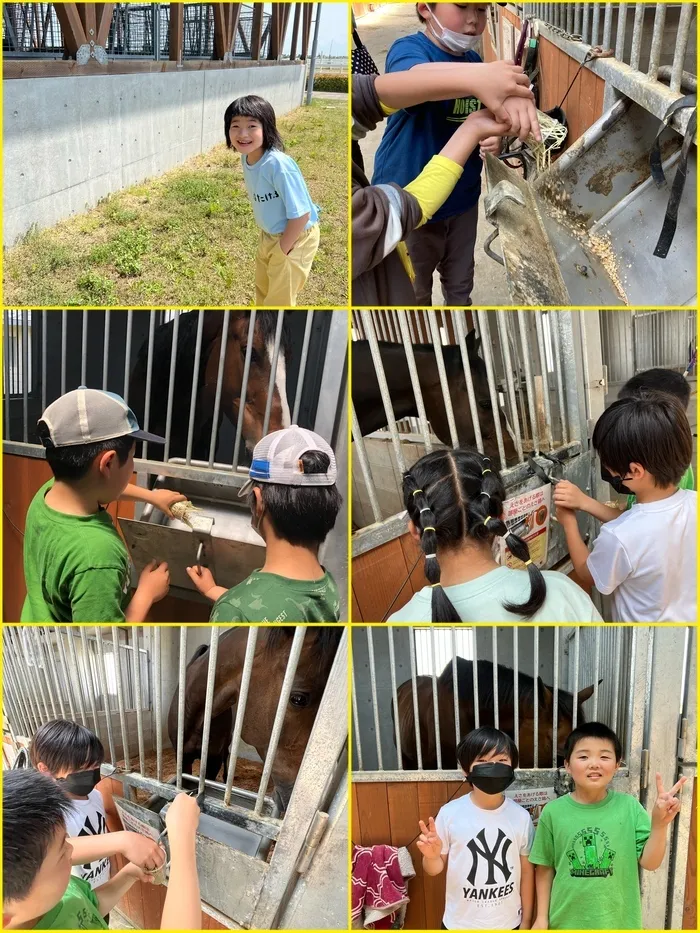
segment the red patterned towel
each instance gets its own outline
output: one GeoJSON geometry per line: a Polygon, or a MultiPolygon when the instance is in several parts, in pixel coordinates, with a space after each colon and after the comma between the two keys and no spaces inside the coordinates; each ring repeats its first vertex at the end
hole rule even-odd
{"type": "Polygon", "coordinates": [[[406,879],[416,876],[408,849],[383,845],[365,847],[353,845],[352,893],[352,914],[353,926],[371,929],[398,929],[402,927],[408,901],[406,879]]]}

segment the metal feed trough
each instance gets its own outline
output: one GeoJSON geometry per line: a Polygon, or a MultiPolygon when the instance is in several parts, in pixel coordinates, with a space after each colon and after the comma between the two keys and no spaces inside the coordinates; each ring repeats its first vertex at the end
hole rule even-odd
{"type": "Polygon", "coordinates": [[[683,775],[690,781],[682,793],[682,809],[664,869],[641,875],[646,928],[681,928],[697,749],[696,688],[696,636],[693,628],[658,626],[404,627],[356,628],[353,632],[353,779],[354,783],[442,782],[463,780],[453,751],[469,727],[488,724],[505,729],[522,750],[525,735],[531,735],[532,766],[519,766],[512,790],[539,790],[553,797],[569,790],[566,775],[557,764],[557,744],[552,742],[552,757],[544,759],[538,739],[550,727],[555,736],[563,716],[569,717],[572,729],[580,722],[576,701],[565,712],[559,690],[575,695],[592,685],[594,693],[581,705],[586,721],[602,721],[615,730],[621,739],[623,756],[614,787],[637,797],[649,809],[656,796],[654,773],[660,772],[666,788],[683,775]],[[473,694],[449,697],[439,706],[441,672],[446,669],[456,681],[458,657],[484,666],[472,665],[473,694]],[[539,675],[552,692],[550,719],[543,720],[539,704],[529,704],[526,680],[539,675]],[[398,713],[400,685],[408,687],[412,713],[403,729],[398,713]],[[446,739],[439,726],[449,722],[451,758],[440,755],[446,739]],[[414,741],[419,760],[406,763],[406,743],[414,741]],[[469,726],[460,720],[460,709],[469,711],[469,726]],[[494,698],[483,707],[479,701],[485,694],[494,698]],[[427,765],[424,755],[432,755],[433,764],[427,765]]]}
{"type": "Polygon", "coordinates": [[[296,626],[256,793],[233,785],[237,758],[257,756],[241,739],[259,630],[249,627],[229,753],[226,784],[205,779],[212,716],[219,638],[224,629],[211,626],[199,776],[183,774],[185,670],[192,651],[188,646],[188,631],[201,643],[201,628],[136,626],[119,627],[4,626],[3,637],[3,711],[11,740],[17,749],[42,724],[59,716],[81,722],[102,738],[108,758],[101,772],[124,783],[124,799],[118,798],[124,825],[157,838],[167,804],[183,789],[198,793],[202,811],[197,836],[197,862],[203,908],[226,926],[264,929],[312,926],[311,916],[322,917],[319,928],[344,928],[346,894],[329,902],[321,876],[343,892],[347,884],[345,858],[328,864],[327,851],[347,848],[347,634],[341,638],[284,817],[280,816],[276,802],[266,794],[303,645],[310,629],[296,626]],[[175,778],[167,782],[163,760],[163,736],[169,699],[176,687],[179,691],[175,778]],[[151,794],[151,810],[135,800],[135,789],[151,794]],[[147,774],[146,757],[155,748],[155,775],[147,774]],[[322,873],[314,861],[316,854],[323,865],[322,873]]]}
{"type": "Polygon", "coordinates": [[[605,4],[604,49],[615,48],[615,58],[587,59],[598,38],[599,4],[525,4],[525,13],[542,37],[606,80],[603,115],[541,174],[528,182],[514,169],[490,155],[485,160],[488,191],[484,204],[486,216],[496,228],[485,244],[487,255],[503,264],[513,305],[579,306],[644,305],[651,299],[657,305],[691,305],[696,297],[697,216],[696,212],[697,166],[694,125],[694,99],[671,115],[668,109],[682,99],[681,81],[695,91],[697,78],[682,71],[691,25],[693,4],[682,4],[672,68],[658,66],[667,4],[657,4],[648,74],[638,71],[644,6],[638,3],[632,39],[632,67],[624,61],[626,4],[619,4],[617,42],[612,46],[612,4],[605,4]],[[687,155],[687,178],[678,209],[675,234],[665,259],[655,253],[678,165],[687,155]],[[648,155],[660,130],[660,154],[665,180],[652,178],[648,155]],[[577,32],[581,27],[581,6],[584,10],[583,42],[569,34],[575,13],[577,32]],[[571,17],[560,28],[550,23],[565,14],[557,8],[570,8],[571,17]],[[588,25],[589,6],[594,8],[592,34],[588,25]],[[670,78],[670,88],[660,77],[670,78]]]}
{"type": "MultiPolygon", "coordinates": [[[[109,390],[129,400],[130,385],[139,366],[144,411],[138,413],[143,428],[166,436],[162,460],[154,459],[154,444],[139,445],[135,467],[140,485],[174,489],[186,495],[199,511],[192,512],[190,525],[138,503],[135,519],[118,518],[137,575],[153,557],[169,562],[172,594],[201,600],[186,572],[186,566],[201,563],[210,568],[218,582],[231,587],[264,563],[264,540],[250,528],[250,511],[237,494],[248,476],[251,446],[243,434],[243,419],[234,417],[226,383],[231,350],[226,347],[242,312],[122,311],[11,311],[4,311],[4,453],[43,458],[44,450],[36,441],[34,426],[48,403],[80,385],[109,390]],[[206,343],[205,315],[221,315],[220,350],[206,343]],[[191,383],[183,352],[178,353],[187,315],[191,383]],[[158,343],[159,328],[171,322],[172,334],[165,350],[158,343]],[[213,425],[210,435],[202,436],[207,417],[213,425]],[[154,409],[164,423],[154,423],[154,409]],[[209,391],[207,410],[204,404],[205,388],[209,391]]],[[[347,312],[339,311],[328,314],[311,311],[249,312],[240,388],[235,400],[244,411],[251,374],[264,363],[270,367],[261,430],[265,434],[270,423],[273,391],[282,399],[282,424],[296,423],[320,433],[335,450],[342,494],[347,486],[346,452],[347,312]],[[252,340],[265,314],[268,331],[261,360],[252,340]],[[285,339],[290,363],[285,365],[285,339]]],[[[339,583],[344,607],[346,570],[345,515],[342,511],[322,550],[322,558],[339,583]]]]}

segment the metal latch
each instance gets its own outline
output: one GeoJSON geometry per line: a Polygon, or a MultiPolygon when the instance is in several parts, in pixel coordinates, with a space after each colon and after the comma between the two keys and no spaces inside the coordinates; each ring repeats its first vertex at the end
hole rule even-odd
{"type": "Polygon", "coordinates": [[[684,717],[681,721],[681,725],[677,748],[677,758],[681,761],[685,761],[685,749],[688,727],[688,719],[684,717]]]}
{"type": "Polygon", "coordinates": [[[321,811],[316,811],[307,834],[302,851],[295,871],[299,874],[304,874],[310,866],[327,826],[329,818],[328,813],[321,811]]]}
{"type": "Polygon", "coordinates": [[[506,180],[500,180],[484,198],[484,209],[486,218],[492,223],[496,224],[493,216],[502,202],[509,199],[524,207],[525,203],[523,195],[513,183],[506,180]]]}
{"type": "Polygon", "coordinates": [[[649,764],[649,749],[642,749],[640,761],[640,789],[644,790],[648,787],[649,764]]]}

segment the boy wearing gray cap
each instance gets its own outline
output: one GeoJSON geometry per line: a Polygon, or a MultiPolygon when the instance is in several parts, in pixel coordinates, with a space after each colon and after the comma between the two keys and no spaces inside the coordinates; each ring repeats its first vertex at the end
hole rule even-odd
{"type": "Polygon", "coordinates": [[[127,550],[104,506],[118,498],[151,502],[167,514],[173,502],[186,497],[176,492],[146,490],[131,484],[136,440],[163,444],[165,438],[140,430],[135,416],[121,397],[108,392],[82,387],[67,393],[48,406],[37,425],[37,433],[46,451],[46,459],[54,475],[35,495],[27,512],[24,545],[24,569],[27,593],[21,616],[21,622],[144,622],[153,603],[163,598],[169,590],[168,564],[152,561],[142,572],[134,595],[130,598],[130,564],[127,550]]]}
{"type": "Polygon", "coordinates": [[[255,447],[248,480],[239,491],[239,498],[247,495],[253,529],[265,540],[266,554],[264,566],[230,589],[217,585],[210,570],[203,567],[188,567],[187,572],[201,594],[215,603],[210,618],[211,622],[336,622],[339,618],[340,606],[337,586],[331,574],[322,567],[318,559],[319,548],[334,525],[343,500],[336,486],[337,469],[333,450],[322,437],[309,430],[293,425],[265,436],[255,447]]]}

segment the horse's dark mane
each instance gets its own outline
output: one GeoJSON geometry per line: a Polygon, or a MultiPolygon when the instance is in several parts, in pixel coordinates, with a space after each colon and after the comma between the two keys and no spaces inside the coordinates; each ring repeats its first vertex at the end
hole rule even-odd
{"type": "MultiPolygon", "coordinates": [[[[311,642],[312,656],[322,670],[328,670],[333,662],[342,634],[342,628],[329,625],[325,626],[311,627],[311,642]]],[[[291,643],[295,630],[295,626],[281,626],[268,630],[268,636],[264,652],[271,654],[283,646],[291,643]]],[[[305,638],[309,641],[309,631],[305,638]]]]}

